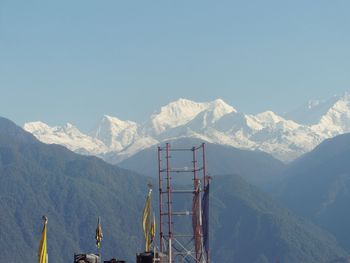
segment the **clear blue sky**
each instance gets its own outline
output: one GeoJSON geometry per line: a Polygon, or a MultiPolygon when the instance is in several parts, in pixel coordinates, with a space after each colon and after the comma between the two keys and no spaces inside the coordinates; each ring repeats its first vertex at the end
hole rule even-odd
{"type": "Polygon", "coordinates": [[[0,0],[0,116],[5,116],[20,124],[26,121],[42,120],[50,124],[62,124],[68,121],[74,123],[84,130],[93,126],[104,113],[124,119],[142,121],[161,106],[180,97],[201,101],[209,101],[220,97],[241,111],[253,113],[269,109],[279,112],[288,111],[313,98],[325,99],[350,89],[350,1],[344,0],[243,1],[148,0],[144,1],[122,0],[62,0],[56,1],[0,0]]]}

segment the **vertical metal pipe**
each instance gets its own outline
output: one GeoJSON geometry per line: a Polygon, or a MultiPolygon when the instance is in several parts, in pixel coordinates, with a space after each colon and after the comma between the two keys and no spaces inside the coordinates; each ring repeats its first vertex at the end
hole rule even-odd
{"type": "MultiPolygon", "coordinates": [[[[203,179],[204,187],[203,185],[204,192],[206,191],[207,187],[207,181],[206,168],[207,170],[206,163],[205,147],[205,143],[202,143],[202,148],[203,164],[203,179]]],[[[207,251],[206,254],[206,263],[209,263],[210,261],[210,251],[207,251]]]]}
{"type": "Polygon", "coordinates": [[[162,213],[163,215],[162,208],[163,207],[162,200],[162,173],[161,168],[161,147],[158,147],[158,166],[159,184],[159,235],[160,239],[159,240],[159,244],[160,252],[163,252],[163,240],[162,223],[162,213]]]}
{"type": "Polygon", "coordinates": [[[194,146],[192,149],[193,157],[192,155],[193,161],[193,178],[194,186],[194,190],[196,190],[196,182],[197,178],[196,173],[196,150],[194,146]]]}
{"type": "MultiPolygon", "coordinates": [[[[198,189],[199,201],[198,210],[199,220],[199,224],[201,229],[200,233],[201,247],[201,257],[204,258],[203,252],[204,254],[203,239],[202,222],[202,205],[201,188],[201,183],[199,179],[198,189]]],[[[199,259],[197,259],[198,261],[199,263],[199,259]]],[[[202,261],[203,263],[203,260],[202,261]]]]}
{"type": "Polygon", "coordinates": [[[203,164],[203,185],[204,183],[203,188],[205,192],[206,189],[207,182],[206,178],[207,180],[206,175],[206,163],[205,148],[205,143],[202,143],[202,148],[203,164]]]}
{"type": "MultiPolygon", "coordinates": [[[[197,184],[196,167],[196,149],[194,146],[192,149],[192,153],[193,171],[193,183],[194,191],[193,195],[200,194],[198,193],[197,192],[197,184]]],[[[194,233],[194,237],[193,235],[194,240],[195,244],[197,240],[197,234],[195,230],[194,233]]],[[[196,260],[196,262],[199,262],[199,256],[196,250],[196,256],[195,254],[196,260]]]]}
{"type": "Polygon", "coordinates": [[[167,193],[168,213],[168,228],[169,232],[168,249],[168,263],[172,263],[172,217],[171,200],[170,177],[171,176],[170,171],[169,152],[170,145],[168,144],[170,143],[166,143],[166,162],[167,184],[167,193]]]}

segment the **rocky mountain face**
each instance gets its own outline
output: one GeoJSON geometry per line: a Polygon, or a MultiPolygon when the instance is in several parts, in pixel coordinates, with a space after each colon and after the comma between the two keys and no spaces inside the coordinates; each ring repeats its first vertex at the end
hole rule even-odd
{"type": "Polygon", "coordinates": [[[271,111],[267,111],[254,115],[240,112],[220,99],[206,103],[200,103],[184,99],[180,99],[161,107],[158,113],[154,114],[142,125],[131,121],[125,121],[109,116],[104,116],[97,127],[89,134],[84,134],[71,124],[67,124],[62,127],[51,127],[41,122],[32,122],[24,124],[24,129],[32,134],[43,142],[59,144],[79,153],[99,156],[112,163],[118,163],[142,150],[165,141],[183,138],[195,138],[212,143],[226,145],[242,149],[255,150],[266,152],[283,161],[290,161],[311,150],[324,140],[350,131],[350,94],[345,94],[341,96],[336,96],[325,102],[313,101],[297,110],[281,116],[271,111]]]}

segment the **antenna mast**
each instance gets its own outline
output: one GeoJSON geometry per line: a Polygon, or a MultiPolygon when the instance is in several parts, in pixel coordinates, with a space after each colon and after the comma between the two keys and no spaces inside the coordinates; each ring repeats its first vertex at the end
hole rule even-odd
{"type": "Polygon", "coordinates": [[[205,145],[204,143],[196,147],[188,148],[172,148],[168,142],[164,147],[158,147],[159,198],[159,218],[160,252],[167,255],[167,263],[209,263],[209,251],[208,246],[204,244],[203,240],[208,238],[208,229],[203,229],[203,220],[206,220],[207,227],[207,214],[202,213],[202,197],[206,194],[208,183],[208,177],[206,174],[206,168],[205,145]],[[184,198],[189,208],[185,211],[181,211],[184,198]],[[188,205],[192,203],[192,207],[188,205]],[[177,165],[181,166],[178,169],[177,165]],[[184,167],[179,165],[185,165],[184,167]]]}

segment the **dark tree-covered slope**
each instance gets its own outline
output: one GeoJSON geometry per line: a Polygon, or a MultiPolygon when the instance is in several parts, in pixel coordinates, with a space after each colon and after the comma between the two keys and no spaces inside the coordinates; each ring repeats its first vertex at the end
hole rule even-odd
{"type": "MultiPolygon", "coordinates": [[[[42,144],[7,119],[0,118],[0,245],[2,249],[0,256],[0,262],[20,262],[24,259],[29,262],[35,262],[42,224],[41,217],[44,213],[49,218],[48,233],[49,254],[50,262],[57,263],[70,262],[75,252],[95,252],[94,233],[98,216],[102,216],[102,224],[104,235],[102,243],[102,253],[105,260],[114,257],[124,258],[134,263],[134,254],[142,249],[142,238],[140,222],[147,186],[149,179],[138,174],[112,166],[96,158],[77,155],[60,146],[42,144]]],[[[213,263],[226,262],[270,262],[278,258],[283,262],[325,262],[329,259],[347,256],[331,236],[308,223],[295,217],[257,189],[236,176],[215,177],[212,183],[211,237],[213,263]]]]}
{"type": "Polygon", "coordinates": [[[19,262],[25,259],[30,262],[35,262],[42,222],[40,217],[44,214],[49,217],[48,232],[50,262],[71,262],[74,252],[97,252],[94,243],[94,233],[98,216],[101,216],[105,236],[102,243],[102,250],[104,255],[109,258],[116,256],[133,259],[136,251],[140,250],[142,237],[140,229],[140,220],[146,188],[146,179],[141,176],[110,165],[94,157],[86,157],[75,154],[60,146],[42,144],[10,122],[4,119],[0,119],[0,211],[0,245],[2,249],[0,256],[0,262],[19,262]]]}
{"type": "Polygon", "coordinates": [[[350,211],[349,207],[350,201],[350,134],[345,134],[325,141],[317,147],[311,152],[305,155],[290,165],[283,176],[286,178],[279,190],[279,198],[292,210],[298,214],[309,218],[322,227],[333,233],[344,247],[350,250],[350,211]]]}
{"type": "Polygon", "coordinates": [[[212,211],[214,231],[213,236],[214,241],[213,248],[215,252],[217,262],[277,262],[277,260],[286,263],[303,262],[307,263],[318,262],[328,262],[336,258],[346,257],[347,253],[340,249],[334,237],[307,221],[297,217],[286,209],[282,207],[269,197],[254,186],[247,183],[238,176],[230,175],[232,176],[216,177],[212,193],[212,211]]]}

